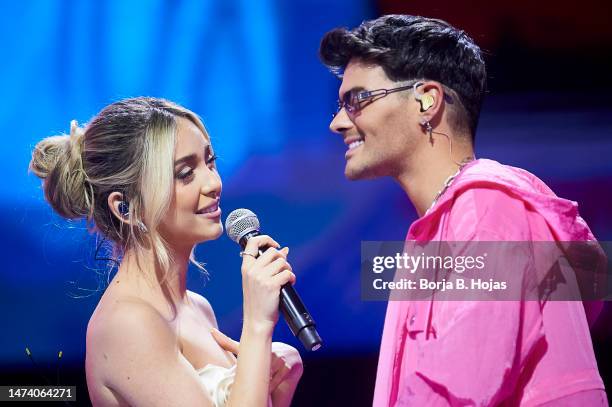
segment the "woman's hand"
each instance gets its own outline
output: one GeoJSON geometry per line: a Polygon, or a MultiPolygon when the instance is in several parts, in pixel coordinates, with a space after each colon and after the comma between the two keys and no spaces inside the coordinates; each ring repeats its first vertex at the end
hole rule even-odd
{"type": "Polygon", "coordinates": [[[278,319],[279,298],[281,286],[289,282],[294,283],[295,277],[287,260],[288,248],[277,250],[279,244],[267,235],[250,238],[243,252],[243,261],[241,269],[243,282],[244,316],[245,325],[257,328],[273,329],[278,319]],[[259,255],[260,248],[268,247],[263,254],[259,255]]]}
{"type": "Polygon", "coordinates": [[[270,390],[271,394],[283,383],[289,382],[296,385],[303,373],[303,365],[301,357],[298,351],[291,346],[280,342],[272,342],[272,349],[271,373],[270,390]]]}
{"type": "MultiPolygon", "coordinates": [[[[272,342],[270,381],[269,390],[271,394],[283,383],[290,383],[294,389],[303,372],[303,366],[300,354],[296,349],[286,344],[278,342],[272,342]]],[[[232,353],[238,356],[240,343],[230,338],[216,329],[211,331],[213,337],[223,349],[232,353]]]]}

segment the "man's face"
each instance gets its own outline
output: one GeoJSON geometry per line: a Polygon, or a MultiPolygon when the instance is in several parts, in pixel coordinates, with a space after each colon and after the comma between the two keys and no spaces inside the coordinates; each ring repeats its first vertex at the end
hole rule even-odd
{"type": "MultiPolygon", "coordinates": [[[[385,176],[398,177],[424,138],[419,130],[418,117],[418,103],[414,100],[411,89],[362,102],[360,110],[351,114],[343,107],[330,124],[330,129],[334,132],[340,134],[347,146],[345,176],[352,180],[372,178],[385,176]]],[[[390,89],[398,87],[399,83],[391,81],[380,66],[364,64],[352,59],[345,69],[341,86],[339,90],[339,100],[342,100],[346,92],[372,91],[379,89],[390,89]]]]}

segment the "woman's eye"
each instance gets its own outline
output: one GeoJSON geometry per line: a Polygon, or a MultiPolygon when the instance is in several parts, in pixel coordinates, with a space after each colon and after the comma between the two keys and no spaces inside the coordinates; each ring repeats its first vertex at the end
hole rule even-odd
{"type": "Polygon", "coordinates": [[[206,160],[207,165],[209,165],[214,164],[218,156],[213,154],[206,160]]]}
{"type": "Polygon", "coordinates": [[[178,173],[177,176],[178,179],[184,180],[188,178],[192,175],[193,175],[193,169],[188,169],[187,171],[183,171],[178,173]]]}

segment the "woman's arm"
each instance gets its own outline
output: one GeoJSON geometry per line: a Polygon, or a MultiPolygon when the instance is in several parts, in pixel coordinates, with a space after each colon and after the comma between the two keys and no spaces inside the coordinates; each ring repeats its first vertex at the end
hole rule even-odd
{"type": "Polygon", "coordinates": [[[281,286],[289,282],[295,282],[295,276],[286,260],[288,249],[276,250],[280,246],[268,236],[258,236],[250,239],[245,247],[241,271],[243,279],[243,298],[244,320],[239,349],[239,357],[237,363],[236,377],[228,401],[227,406],[267,406],[270,393],[270,373],[272,357],[271,352],[271,340],[274,327],[278,320],[278,313],[280,290],[281,286]],[[262,254],[258,255],[260,248],[270,247],[262,254]]]}
{"type": "MultiPolygon", "coordinates": [[[[270,379],[270,389],[272,401],[274,407],[286,407],[290,406],[295,390],[303,372],[303,365],[299,352],[294,348],[281,342],[274,342],[272,345],[270,379]]],[[[237,355],[239,352],[239,347],[240,343],[230,338],[216,329],[212,329],[212,334],[214,338],[223,349],[237,355]]]]}
{"type": "MultiPolygon", "coordinates": [[[[180,351],[177,336],[166,319],[148,304],[134,301],[123,301],[115,305],[105,320],[97,320],[88,328],[87,341],[88,352],[87,369],[102,378],[103,383],[121,396],[132,406],[165,406],[170,405],[193,406],[211,406],[212,402],[193,367],[180,351]]],[[[245,255],[242,270],[243,277],[244,321],[241,339],[242,343],[234,381],[226,407],[246,406],[263,407],[268,406],[272,331],[278,319],[278,307],[280,287],[288,282],[294,282],[295,278],[286,260],[287,250],[269,249],[257,258],[245,255]]],[[[250,253],[258,253],[258,247],[279,245],[267,236],[258,236],[250,240],[246,249],[250,253]]]]}
{"type": "MultiPolygon", "coordinates": [[[[176,335],[161,314],[148,304],[134,301],[122,301],[115,304],[115,309],[103,320],[97,320],[88,326],[87,337],[87,353],[86,366],[88,378],[94,376],[106,386],[116,392],[131,406],[167,406],[171,405],[192,406],[213,406],[196,372],[180,351],[176,335]]],[[[92,405],[97,406],[102,405],[100,400],[92,399],[92,405]]]]}
{"type": "Polygon", "coordinates": [[[281,342],[274,342],[272,346],[273,362],[271,384],[271,395],[274,407],[289,407],[299,381],[303,372],[303,364],[299,352],[294,348],[281,342]]]}

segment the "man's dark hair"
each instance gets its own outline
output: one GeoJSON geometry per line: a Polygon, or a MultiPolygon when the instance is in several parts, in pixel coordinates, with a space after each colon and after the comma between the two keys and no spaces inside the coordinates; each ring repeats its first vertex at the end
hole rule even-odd
{"type": "Polygon", "coordinates": [[[454,91],[459,98],[460,103],[455,103],[456,115],[450,115],[452,124],[462,130],[468,130],[474,140],[486,84],[486,70],[480,49],[464,31],[458,30],[443,20],[407,15],[387,15],[377,19],[363,22],[360,26],[352,30],[337,28],[326,33],[321,42],[319,53],[322,62],[339,76],[352,58],[362,62],[381,66],[390,80],[403,81],[414,79],[424,79],[437,81],[454,91]]]}

